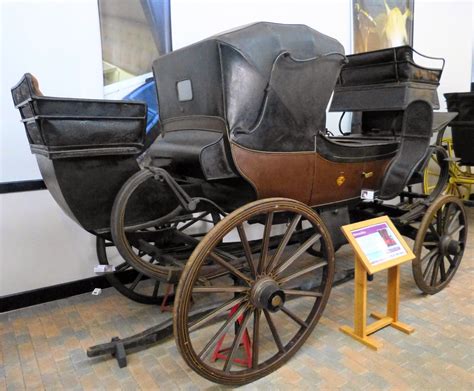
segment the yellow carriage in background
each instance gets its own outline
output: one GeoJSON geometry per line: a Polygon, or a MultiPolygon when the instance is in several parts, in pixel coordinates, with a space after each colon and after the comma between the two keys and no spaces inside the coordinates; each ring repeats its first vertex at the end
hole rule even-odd
{"type": "MultiPolygon", "coordinates": [[[[447,135],[444,129],[438,132],[436,144],[446,150],[448,156],[445,160],[447,161],[449,169],[449,179],[443,193],[453,195],[469,203],[473,201],[474,185],[474,92],[469,93],[450,93],[445,95],[449,112],[453,113],[453,119],[450,124],[451,130],[451,135],[447,135]]],[[[426,194],[430,194],[438,183],[441,170],[438,161],[438,154],[433,154],[430,162],[425,169],[423,177],[423,189],[426,194]]]]}

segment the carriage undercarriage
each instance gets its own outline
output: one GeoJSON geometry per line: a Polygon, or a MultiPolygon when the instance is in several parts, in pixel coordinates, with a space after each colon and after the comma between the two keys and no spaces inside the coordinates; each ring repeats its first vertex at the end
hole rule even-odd
{"type": "MultiPolygon", "coordinates": [[[[174,322],[170,319],[137,335],[92,347],[87,351],[90,357],[108,354],[114,355],[120,366],[126,365],[126,350],[158,343],[174,334],[184,358],[197,372],[213,381],[228,384],[240,384],[251,381],[272,370],[274,363],[291,358],[292,350],[287,346],[300,345],[319,319],[333,285],[351,278],[353,270],[347,270],[335,281],[335,251],[330,233],[325,227],[315,211],[295,201],[284,199],[266,199],[247,204],[229,215],[208,202],[210,209],[161,222],[158,232],[167,226],[176,231],[164,245],[168,250],[164,251],[149,243],[136,246],[136,255],[145,258],[145,262],[165,260],[169,271],[166,283],[181,281],[186,283],[179,286],[175,299],[174,322]],[[269,334],[277,350],[267,364],[259,362],[259,322],[267,322],[269,334]],[[277,312],[298,327],[302,335],[286,344],[282,342],[273,316],[277,312]],[[224,323],[220,329],[216,329],[197,356],[190,335],[201,327],[205,330],[213,323],[224,323]],[[288,305],[301,306],[300,301],[314,300],[309,317],[297,315],[288,305]],[[213,226],[212,232],[186,234],[185,230],[200,222],[213,226]],[[261,240],[248,240],[244,224],[248,229],[256,225],[261,225],[261,240]],[[223,339],[231,327],[236,328],[233,343],[226,350],[222,348],[223,339]],[[234,240],[222,241],[234,229],[234,240]],[[271,233],[280,226],[281,234],[271,233]],[[241,371],[231,371],[234,364],[241,371]]],[[[357,207],[351,206],[350,221],[359,221],[388,214],[403,236],[414,241],[414,249],[417,259],[412,266],[415,282],[424,293],[434,294],[445,287],[454,275],[459,264],[466,238],[458,234],[465,230],[466,219],[460,200],[447,196],[439,198],[435,192],[430,195],[413,192],[411,186],[400,194],[400,203],[389,204],[378,201],[358,203],[357,207]]],[[[150,274],[149,269],[143,270],[140,264],[134,263],[136,269],[150,274]]],[[[140,229],[149,229],[154,224],[142,224],[140,229]]],[[[126,210],[118,199],[119,211],[126,210]]],[[[186,205],[183,199],[181,206],[185,211],[186,205]]],[[[118,232],[131,232],[124,228],[118,232]]],[[[187,197],[188,206],[192,198],[187,197]]]]}

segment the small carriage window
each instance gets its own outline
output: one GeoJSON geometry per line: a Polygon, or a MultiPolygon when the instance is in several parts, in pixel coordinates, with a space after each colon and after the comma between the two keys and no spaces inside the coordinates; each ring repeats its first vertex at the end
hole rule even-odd
{"type": "Polygon", "coordinates": [[[192,87],[191,80],[187,79],[188,80],[179,81],[177,84],[178,101],[189,101],[193,99],[192,87]]]}

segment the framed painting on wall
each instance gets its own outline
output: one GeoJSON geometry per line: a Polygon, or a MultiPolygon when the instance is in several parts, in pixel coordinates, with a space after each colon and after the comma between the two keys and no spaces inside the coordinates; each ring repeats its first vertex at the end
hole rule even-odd
{"type": "Polygon", "coordinates": [[[407,45],[413,45],[413,24],[414,0],[352,0],[352,7],[353,39],[353,53],[359,53],[392,47],[407,45]]]}

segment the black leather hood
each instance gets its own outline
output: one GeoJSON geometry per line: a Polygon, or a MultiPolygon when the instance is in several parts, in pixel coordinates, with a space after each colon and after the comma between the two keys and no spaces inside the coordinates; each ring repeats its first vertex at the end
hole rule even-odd
{"type": "Polygon", "coordinates": [[[167,121],[186,116],[215,116],[225,119],[230,139],[246,147],[260,150],[285,151],[314,150],[314,136],[325,127],[325,111],[345,57],[343,47],[338,41],[304,25],[293,25],[259,22],[225,32],[158,58],[153,67],[157,81],[160,115],[166,132],[167,121]],[[184,81],[189,87],[185,99],[179,97],[178,84],[184,81]]]}

